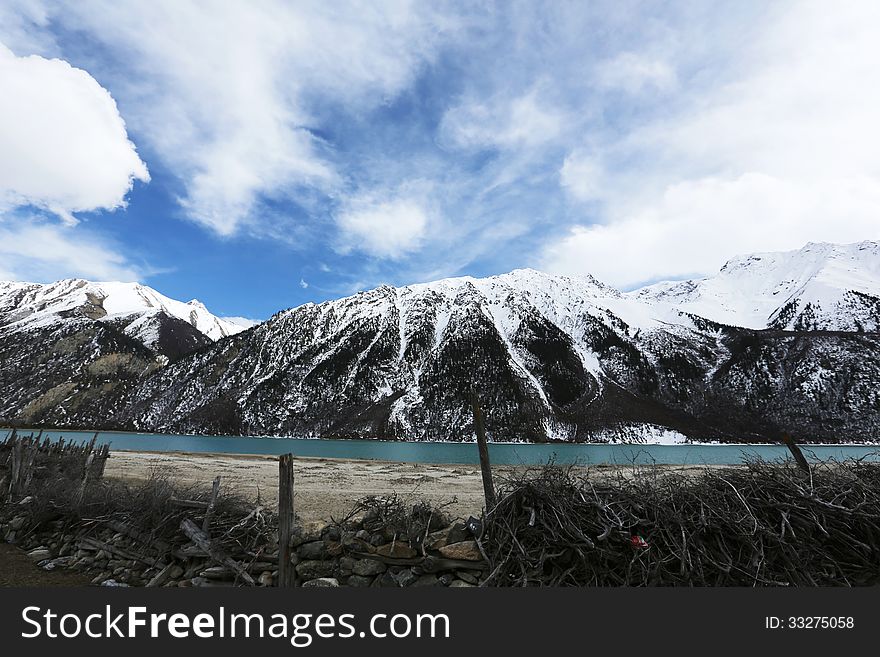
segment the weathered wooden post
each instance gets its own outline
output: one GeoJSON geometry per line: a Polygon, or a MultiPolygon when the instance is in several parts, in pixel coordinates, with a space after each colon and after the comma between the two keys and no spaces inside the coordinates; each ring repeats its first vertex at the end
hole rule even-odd
{"type": "Polygon", "coordinates": [[[83,500],[88,483],[91,469],[95,454],[94,451],[90,451],[86,457],[82,479],[77,499],[77,506],[81,505],[83,500]]]}
{"type": "Polygon", "coordinates": [[[480,462],[486,507],[486,512],[489,513],[494,507],[496,503],[496,497],[492,477],[485,429],[483,415],[476,392],[472,390],[470,396],[479,453],[480,462]]]}
{"type": "Polygon", "coordinates": [[[790,435],[786,433],[782,433],[782,439],[792,454],[798,466],[808,474],[810,471],[809,465],[801,450],[790,435]]]}
{"type": "Polygon", "coordinates": [[[212,515],[215,507],[219,492],[221,477],[217,476],[214,480],[213,483],[211,496],[206,509],[202,530],[206,535],[210,535],[209,529],[212,515]]]}
{"type": "Polygon", "coordinates": [[[279,572],[278,587],[292,587],[295,583],[295,572],[290,559],[291,540],[294,524],[294,487],[293,454],[289,453],[279,456],[279,501],[278,505],[279,523],[279,572]]]}

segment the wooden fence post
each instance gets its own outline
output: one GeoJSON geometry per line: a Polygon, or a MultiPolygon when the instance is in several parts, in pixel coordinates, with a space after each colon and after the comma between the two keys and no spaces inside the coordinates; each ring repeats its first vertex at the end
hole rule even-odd
{"type": "Polygon", "coordinates": [[[209,529],[212,515],[215,507],[219,492],[221,477],[217,476],[213,482],[211,497],[206,510],[202,530],[206,535],[210,535],[209,529]]]}
{"type": "Polygon", "coordinates": [[[479,401],[475,391],[471,391],[470,397],[478,446],[486,509],[487,513],[491,512],[496,503],[496,496],[493,483],[483,416],[479,401]]]}
{"type": "Polygon", "coordinates": [[[789,434],[783,432],[782,436],[782,440],[786,445],[793,456],[798,466],[804,471],[809,474],[810,470],[809,464],[800,449],[789,434]]]}
{"type": "Polygon", "coordinates": [[[290,554],[291,539],[294,523],[294,488],[293,455],[290,453],[279,456],[279,501],[278,505],[279,523],[279,574],[278,587],[292,587],[295,583],[295,571],[291,563],[290,554]]]}

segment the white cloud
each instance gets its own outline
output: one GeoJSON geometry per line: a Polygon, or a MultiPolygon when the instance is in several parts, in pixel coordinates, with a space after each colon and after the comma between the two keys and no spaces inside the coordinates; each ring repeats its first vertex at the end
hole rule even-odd
{"type": "Polygon", "coordinates": [[[70,213],[101,208],[110,209],[122,206],[134,180],[149,181],[149,173],[127,136],[125,125],[110,94],[86,72],[57,59],[46,59],[39,56],[19,57],[0,43],[0,205],[10,206],[31,204],[51,210],[70,222],[75,221],[70,213]]]}
{"type": "Polygon", "coordinates": [[[655,202],[623,220],[612,223],[576,227],[566,236],[548,246],[542,255],[543,266],[548,270],[567,273],[589,273],[610,284],[629,287],[659,278],[672,278],[715,271],[732,255],[758,251],[789,250],[801,247],[808,241],[853,242],[868,238],[880,238],[880,185],[868,178],[827,180],[817,186],[751,173],[732,180],[712,178],[693,180],[670,186],[655,202]]]}
{"type": "Polygon", "coordinates": [[[676,72],[669,63],[658,57],[632,52],[624,52],[600,64],[597,68],[596,79],[600,87],[607,89],[619,89],[633,94],[648,90],[668,90],[676,86],[677,82],[676,72]]]}
{"type": "Polygon", "coordinates": [[[597,196],[603,209],[601,225],[582,224],[547,246],[539,261],[544,268],[570,273],[590,272],[618,285],[633,285],[649,279],[711,273],[737,252],[796,248],[808,241],[846,242],[880,238],[880,89],[876,81],[876,61],[880,61],[880,6],[876,3],[844,3],[831,12],[824,3],[804,2],[792,7],[778,7],[765,19],[762,30],[737,55],[737,78],[676,100],[679,111],[665,114],[592,155],[606,166],[604,185],[580,187],[579,154],[572,154],[559,180],[573,196],[597,196]]]}
{"type": "Polygon", "coordinates": [[[146,272],[121,255],[114,245],[80,228],[18,220],[15,225],[7,224],[0,216],[0,280],[18,280],[44,282],[73,277],[81,277],[94,280],[116,280],[131,281],[140,280],[146,272]]]}
{"type": "Polygon", "coordinates": [[[370,193],[348,201],[346,207],[336,217],[337,225],[342,235],[341,240],[340,251],[346,253],[355,250],[377,257],[392,259],[398,259],[415,250],[421,246],[429,226],[429,212],[424,199],[417,196],[381,197],[370,193]]]}
{"type": "Polygon", "coordinates": [[[190,218],[222,235],[232,235],[245,226],[259,232],[261,223],[274,220],[255,211],[261,199],[302,199],[304,189],[337,193],[343,180],[333,164],[329,146],[312,132],[325,117],[313,114],[313,101],[328,101],[337,108],[357,113],[384,103],[409,83],[421,64],[431,58],[444,33],[456,26],[427,7],[405,0],[382,3],[264,2],[207,3],[183,0],[158,0],[146,3],[104,2],[50,4],[52,17],[66,28],[80,30],[106,47],[112,58],[123,63],[122,72],[106,69],[131,124],[184,183],[186,192],[181,200],[190,218]]]}
{"type": "Polygon", "coordinates": [[[497,96],[487,100],[467,100],[451,108],[445,113],[440,126],[441,139],[450,146],[469,149],[489,147],[508,148],[528,148],[542,145],[557,139],[563,132],[566,122],[566,114],[550,103],[536,87],[524,94],[512,97],[497,96]]]}
{"type": "Polygon", "coordinates": [[[588,201],[600,198],[606,193],[604,189],[605,179],[604,168],[597,158],[581,151],[576,151],[571,153],[566,157],[560,170],[560,184],[573,199],[580,201],[588,201]]]}
{"type": "Polygon", "coordinates": [[[309,283],[302,278],[301,278],[299,282],[299,286],[303,289],[307,289],[309,287],[309,283]]]}

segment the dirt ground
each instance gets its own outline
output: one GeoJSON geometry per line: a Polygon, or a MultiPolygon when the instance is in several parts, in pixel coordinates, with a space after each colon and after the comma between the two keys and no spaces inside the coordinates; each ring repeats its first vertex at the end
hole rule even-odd
{"type": "Polygon", "coordinates": [[[0,542],[0,587],[61,587],[84,586],[90,584],[90,578],[84,574],[73,570],[59,569],[51,571],[46,571],[40,568],[19,548],[13,545],[0,542]]]}
{"type": "MultiPolygon", "coordinates": [[[[360,498],[370,495],[384,495],[395,493],[406,498],[427,500],[436,505],[456,500],[446,510],[454,517],[466,518],[470,515],[478,515],[483,505],[483,490],[479,467],[472,465],[401,463],[397,462],[314,458],[297,458],[295,464],[295,511],[304,522],[319,522],[344,516],[360,498]]],[[[105,476],[131,480],[141,480],[148,477],[154,468],[183,482],[208,484],[219,474],[223,485],[250,499],[256,499],[258,492],[267,505],[277,500],[278,478],[277,456],[214,454],[125,452],[114,451],[107,463],[105,476]]],[[[633,472],[632,466],[589,466],[595,471],[612,475],[622,470],[627,473],[633,472]]],[[[513,467],[493,468],[494,476],[499,479],[513,473],[513,467]]],[[[661,467],[665,471],[702,471],[702,467],[661,467]]]]}

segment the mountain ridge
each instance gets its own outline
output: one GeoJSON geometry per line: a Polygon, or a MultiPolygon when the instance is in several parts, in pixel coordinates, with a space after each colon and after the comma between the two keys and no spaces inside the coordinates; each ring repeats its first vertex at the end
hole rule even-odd
{"type": "MultiPolygon", "coordinates": [[[[38,408],[7,405],[0,417],[16,419],[25,407],[28,420],[155,431],[468,441],[474,436],[466,398],[472,386],[480,392],[490,435],[497,440],[721,440],[774,439],[784,430],[804,441],[880,440],[880,337],[871,300],[876,242],[831,248],[828,258],[868,245],[866,284],[857,291],[869,300],[856,306],[840,305],[853,290],[839,286],[824,296],[810,319],[742,328],[694,312],[693,288],[700,290],[697,300],[711,310],[722,307],[709,279],[652,286],[623,293],[590,277],[565,277],[524,269],[486,278],[461,277],[399,287],[383,286],[343,298],[287,309],[251,329],[209,343],[129,377],[106,396],[94,393],[97,381],[78,382],[78,393],[86,402],[39,403],[53,389],[33,390],[38,408]],[[685,294],[685,303],[670,302],[685,294]]],[[[790,254],[788,260],[807,257],[816,244],[790,254]]],[[[789,281],[788,268],[774,265],[778,280],[789,281]]],[[[762,256],[744,265],[767,267],[762,256]]]]}

